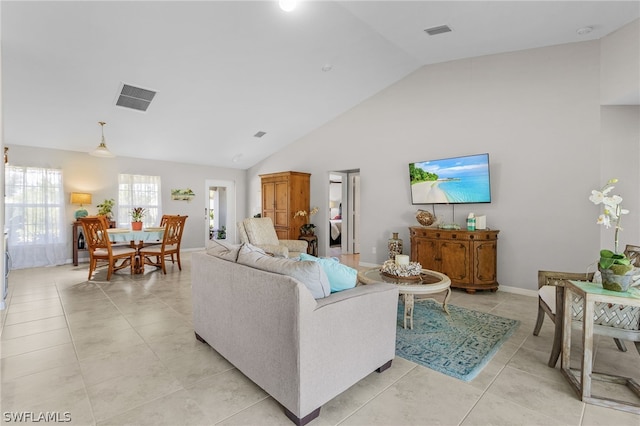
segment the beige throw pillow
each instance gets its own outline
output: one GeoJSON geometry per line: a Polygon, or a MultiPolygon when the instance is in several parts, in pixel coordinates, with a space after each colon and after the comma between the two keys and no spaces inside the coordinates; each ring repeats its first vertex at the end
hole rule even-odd
{"type": "Polygon", "coordinates": [[[315,299],[319,299],[329,296],[331,292],[330,284],[325,272],[318,263],[310,261],[301,261],[284,258],[273,257],[268,255],[262,250],[250,244],[243,244],[240,249],[238,256],[237,263],[265,271],[293,277],[305,285],[310,291],[315,299]]]}
{"type": "Polygon", "coordinates": [[[220,240],[212,240],[210,243],[210,247],[206,250],[207,254],[229,261],[236,262],[237,260],[241,245],[239,244],[233,244],[220,240]]]}

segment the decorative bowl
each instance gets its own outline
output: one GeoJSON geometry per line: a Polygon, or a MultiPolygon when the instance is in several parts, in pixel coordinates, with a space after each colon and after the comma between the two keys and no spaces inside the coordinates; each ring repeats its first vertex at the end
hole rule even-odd
{"type": "Polygon", "coordinates": [[[418,210],[416,214],[416,218],[419,223],[424,226],[428,226],[432,225],[435,221],[435,218],[433,214],[427,211],[421,209],[419,210],[418,210]]]}

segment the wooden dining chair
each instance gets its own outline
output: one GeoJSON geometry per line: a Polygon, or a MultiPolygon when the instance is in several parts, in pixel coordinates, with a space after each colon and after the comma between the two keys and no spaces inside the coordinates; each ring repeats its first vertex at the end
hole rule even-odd
{"type": "Polygon", "coordinates": [[[163,236],[162,244],[158,245],[154,245],[140,249],[140,255],[144,263],[156,267],[161,268],[164,274],[166,274],[166,268],[165,261],[168,256],[173,264],[176,260],[179,268],[181,271],[180,251],[181,241],[187,216],[179,216],[170,216],[165,219],[165,228],[163,236]]]}
{"type": "Polygon", "coordinates": [[[81,221],[90,258],[89,272],[88,279],[91,279],[93,273],[96,269],[99,262],[107,262],[108,266],[107,280],[110,280],[113,273],[118,270],[123,268],[130,267],[132,275],[134,271],[135,257],[137,253],[135,248],[120,246],[116,247],[112,245],[107,232],[108,226],[108,222],[104,216],[89,216],[79,219],[81,221]],[[120,264],[116,264],[119,260],[123,260],[120,264]]]}

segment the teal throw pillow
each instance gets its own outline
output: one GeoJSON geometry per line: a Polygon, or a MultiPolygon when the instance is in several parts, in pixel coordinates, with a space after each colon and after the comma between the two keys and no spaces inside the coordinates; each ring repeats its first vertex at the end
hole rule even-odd
{"type": "Polygon", "coordinates": [[[319,258],[305,253],[301,253],[300,260],[313,261],[319,263],[327,276],[329,281],[330,287],[332,293],[354,288],[357,283],[357,270],[342,264],[335,258],[319,258]]]}

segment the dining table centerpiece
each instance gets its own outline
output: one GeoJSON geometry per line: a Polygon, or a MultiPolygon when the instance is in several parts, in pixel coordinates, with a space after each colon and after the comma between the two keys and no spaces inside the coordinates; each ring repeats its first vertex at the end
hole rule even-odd
{"type": "Polygon", "coordinates": [[[614,227],[614,250],[606,249],[600,250],[600,257],[598,263],[598,268],[602,277],[602,285],[604,289],[615,291],[624,292],[628,290],[632,283],[632,277],[638,273],[637,268],[634,267],[630,259],[623,253],[619,253],[619,233],[622,229],[621,224],[621,216],[629,213],[629,210],[621,208],[622,197],[619,195],[609,195],[619,180],[614,178],[608,181],[600,190],[592,190],[589,200],[597,205],[602,205],[602,211],[597,220],[597,224],[602,225],[608,228],[614,227]]]}
{"type": "Polygon", "coordinates": [[[131,226],[132,230],[137,231],[138,231],[142,230],[142,226],[143,224],[142,220],[144,216],[146,213],[146,209],[141,207],[136,207],[132,209],[130,214],[132,219],[131,226]]]}

